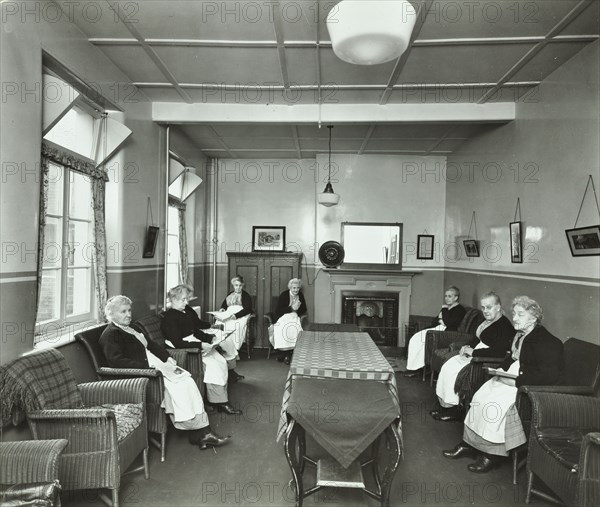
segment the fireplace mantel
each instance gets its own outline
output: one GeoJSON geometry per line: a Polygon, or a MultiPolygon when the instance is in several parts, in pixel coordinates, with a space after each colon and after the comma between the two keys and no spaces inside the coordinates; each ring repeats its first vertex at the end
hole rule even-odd
{"type": "Polygon", "coordinates": [[[399,333],[397,346],[403,347],[406,341],[405,326],[408,322],[410,311],[410,301],[412,281],[412,277],[420,272],[416,271],[403,271],[397,270],[350,268],[352,269],[328,269],[324,270],[328,276],[329,288],[329,294],[318,294],[316,304],[316,321],[323,322],[341,323],[342,309],[342,292],[361,293],[386,292],[398,294],[399,300],[398,313],[399,333]]]}

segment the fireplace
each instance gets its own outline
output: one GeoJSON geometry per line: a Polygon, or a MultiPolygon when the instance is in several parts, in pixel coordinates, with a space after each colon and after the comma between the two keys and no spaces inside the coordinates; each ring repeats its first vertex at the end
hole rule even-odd
{"type": "Polygon", "coordinates": [[[398,342],[399,338],[398,313],[399,298],[397,293],[359,291],[342,291],[342,309],[341,322],[355,324],[363,331],[368,333],[377,345],[395,346],[398,342]]]}
{"type": "Polygon", "coordinates": [[[396,318],[389,326],[385,324],[386,315],[389,320],[389,306],[382,301],[377,301],[380,318],[384,320],[384,327],[396,328],[395,334],[385,332],[383,340],[397,340],[392,344],[403,348],[406,342],[405,327],[409,320],[412,278],[418,272],[392,270],[340,269],[324,270],[327,276],[317,278],[315,290],[315,309],[314,322],[341,323],[344,312],[343,294],[347,297],[359,297],[358,301],[366,301],[370,298],[388,298],[396,300],[396,318]]]}

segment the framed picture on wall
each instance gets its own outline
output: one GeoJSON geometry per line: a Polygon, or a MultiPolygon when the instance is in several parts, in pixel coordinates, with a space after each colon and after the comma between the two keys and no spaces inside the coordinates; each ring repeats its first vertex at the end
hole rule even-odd
{"type": "Polygon", "coordinates": [[[154,258],[159,232],[159,227],[152,226],[148,226],[148,227],[144,244],[143,254],[143,258],[154,258]]]}
{"type": "Polygon", "coordinates": [[[600,255],[600,225],[593,226],[583,227],[573,229],[565,230],[572,256],[576,257],[583,256],[595,256],[600,255]]]}
{"type": "Polygon", "coordinates": [[[253,226],[252,233],[252,251],[260,251],[285,252],[285,242],[286,228],[282,226],[253,226]]]}
{"type": "Polygon", "coordinates": [[[463,242],[465,250],[466,256],[469,257],[479,257],[480,255],[480,248],[479,241],[470,239],[468,240],[464,240],[463,242]]]}
{"type": "Polygon", "coordinates": [[[511,263],[523,263],[522,240],[522,223],[519,221],[510,223],[510,241],[511,263]]]}
{"type": "Polygon", "coordinates": [[[433,259],[434,241],[434,235],[418,235],[417,244],[417,259],[429,260],[433,259]]]}

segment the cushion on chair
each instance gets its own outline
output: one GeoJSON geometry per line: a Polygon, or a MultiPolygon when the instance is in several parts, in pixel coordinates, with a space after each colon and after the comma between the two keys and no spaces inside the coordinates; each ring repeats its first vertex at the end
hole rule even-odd
{"type": "Polygon", "coordinates": [[[143,404],[139,403],[137,404],[104,404],[98,407],[88,407],[91,408],[103,408],[111,410],[115,413],[115,417],[117,430],[117,437],[119,442],[122,440],[141,424],[143,418],[144,410],[143,404]]]}
{"type": "Polygon", "coordinates": [[[552,456],[560,463],[572,472],[577,473],[581,447],[584,435],[594,431],[594,429],[573,428],[544,428],[542,429],[536,429],[536,436],[542,448],[552,456]]]}
{"type": "Polygon", "coordinates": [[[58,497],[60,490],[60,485],[58,479],[50,482],[45,482],[11,485],[0,485],[0,504],[4,507],[51,507],[57,504],[58,497]]]}

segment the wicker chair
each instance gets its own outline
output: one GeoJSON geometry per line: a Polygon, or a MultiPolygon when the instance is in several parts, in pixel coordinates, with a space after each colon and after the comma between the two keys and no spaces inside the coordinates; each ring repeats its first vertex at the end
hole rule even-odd
{"type": "Polygon", "coordinates": [[[177,363],[190,372],[204,398],[205,393],[204,376],[204,370],[200,348],[178,349],[169,348],[165,343],[165,339],[161,330],[161,315],[150,314],[137,320],[132,326],[136,330],[143,333],[146,338],[160,345],[164,348],[168,350],[169,354],[176,359],[177,363]]]}
{"type": "Polygon", "coordinates": [[[431,330],[427,332],[425,346],[425,368],[423,368],[423,382],[426,377],[427,365],[431,368],[430,385],[433,385],[434,374],[440,371],[446,360],[457,354],[461,346],[466,344],[474,337],[478,326],[483,322],[484,318],[480,309],[465,307],[466,311],[465,315],[458,328],[457,331],[439,331],[431,330]]]}
{"type": "MultiPolygon", "coordinates": [[[[59,480],[64,490],[99,489],[111,489],[113,506],[118,507],[118,494],[122,472],[142,453],[143,465],[129,472],[144,470],[145,479],[149,478],[147,421],[145,407],[147,379],[140,378],[76,384],[74,376],[62,354],[53,348],[21,357],[6,366],[3,375],[3,395],[15,400],[15,406],[25,410],[28,423],[35,440],[66,439],[68,443],[60,457],[59,480]]],[[[109,505],[110,500],[101,495],[109,505]]]]}
{"type": "Polygon", "coordinates": [[[551,502],[558,502],[555,497],[533,487],[534,479],[538,478],[558,497],[558,501],[568,505],[597,505],[600,500],[599,478],[600,464],[599,440],[600,422],[600,399],[595,397],[546,392],[530,392],[529,397],[532,407],[532,419],[527,462],[528,480],[526,502],[529,503],[532,494],[551,502]]]}
{"type": "MultiPolygon", "coordinates": [[[[529,436],[531,432],[532,410],[530,399],[530,394],[534,392],[549,392],[587,396],[600,397],[600,346],[574,338],[569,338],[564,345],[564,359],[565,363],[564,376],[564,385],[556,386],[523,386],[518,389],[516,400],[516,405],[526,435],[529,436]]],[[[517,478],[518,470],[525,464],[526,444],[512,451],[513,469],[513,483],[517,485],[517,478]]]]}
{"type": "Polygon", "coordinates": [[[68,441],[64,439],[51,440],[0,442],[0,505],[18,505],[18,500],[23,503],[39,501],[49,502],[54,506],[60,506],[59,458],[68,441]]]}
{"type": "MultiPolygon", "coordinates": [[[[148,379],[146,407],[148,422],[148,432],[159,434],[160,442],[150,437],[150,442],[161,451],[161,462],[165,462],[166,448],[166,436],[168,428],[168,418],[164,410],[161,406],[164,398],[164,383],[162,374],[156,369],[110,368],[99,343],[99,339],[107,325],[102,325],[88,329],[75,335],[76,340],[83,344],[92,361],[99,380],[119,378],[127,378],[144,377],[148,379]]],[[[170,354],[176,359],[179,364],[186,364],[187,352],[183,350],[179,351],[169,350],[170,354]]]]}

